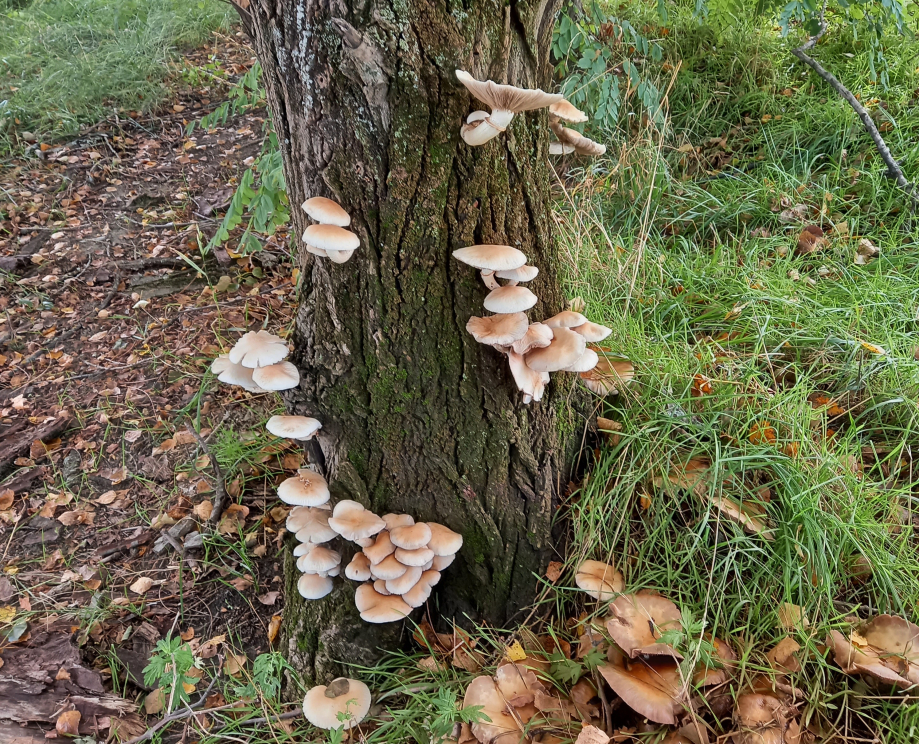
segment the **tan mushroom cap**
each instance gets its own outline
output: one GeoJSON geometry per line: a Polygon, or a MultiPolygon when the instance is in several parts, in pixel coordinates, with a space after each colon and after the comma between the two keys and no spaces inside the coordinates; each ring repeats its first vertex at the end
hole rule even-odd
{"type": "Polygon", "coordinates": [[[482,244],[461,248],[452,252],[453,257],[461,262],[483,271],[500,271],[516,269],[526,265],[527,259],[525,255],[517,249],[510,246],[491,244],[482,244]]]}
{"type": "Polygon", "coordinates": [[[310,417],[290,415],[276,415],[269,418],[266,424],[267,431],[275,436],[303,441],[311,439],[322,426],[318,420],[310,417]]]}
{"type": "Polygon", "coordinates": [[[524,395],[524,404],[533,401],[540,401],[546,385],[550,380],[548,372],[539,372],[529,367],[526,362],[526,357],[511,350],[508,354],[508,360],[511,373],[518,388],[524,395]]]}
{"type": "Polygon", "coordinates": [[[286,479],[277,487],[278,498],[285,503],[296,506],[319,506],[328,502],[330,495],[328,484],[322,476],[306,468],[301,468],[296,476],[286,479]]]}
{"type": "Polygon", "coordinates": [[[765,654],[768,662],[772,668],[784,673],[792,673],[801,671],[801,666],[800,661],[795,654],[800,650],[800,646],[790,635],[782,639],[765,654]]]}
{"type": "Polygon", "coordinates": [[[549,106],[550,113],[562,120],[573,123],[582,123],[588,121],[588,117],[586,113],[580,110],[568,101],[564,99],[549,106]]]}
{"type": "Polygon", "coordinates": [[[593,369],[580,375],[582,380],[586,387],[596,394],[604,397],[611,394],[618,394],[621,388],[634,378],[634,367],[630,361],[622,359],[613,359],[604,355],[600,355],[598,363],[593,369]]]}
{"type": "Polygon", "coordinates": [[[370,623],[385,623],[399,621],[411,614],[412,608],[397,595],[385,596],[376,591],[371,584],[362,584],[355,593],[355,603],[362,619],[370,623]]]}
{"type": "Polygon", "coordinates": [[[369,711],[371,702],[371,693],[367,685],[357,680],[340,677],[336,679],[327,686],[318,686],[310,689],[304,699],[302,709],[307,720],[316,727],[328,730],[341,728],[347,730],[359,724],[366,716],[369,711]]]}
{"type": "Polygon", "coordinates": [[[425,547],[431,538],[432,531],[428,524],[421,522],[410,526],[398,527],[394,529],[390,530],[390,538],[392,542],[396,547],[408,550],[414,550],[420,548],[425,547]]]}
{"type": "Polygon", "coordinates": [[[583,336],[588,343],[595,343],[603,340],[611,334],[612,329],[589,321],[577,326],[571,327],[571,330],[583,336]]]}
{"type": "Polygon", "coordinates": [[[437,570],[425,570],[419,579],[411,589],[402,594],[402,598],[410,607],[417,608],[424,604],[430,596],[434,586],[439,582],[441,575],[437,570]]]}
{"type": "Polygon", "coordinates": [[[373,581],[372,585],[375,591],[379,594],[383,596],[389,596],[393,594],[386,589],[386,581],[381,579],[377,579],[373,581]]]}
{"type": "Polygon", "coordinates": [[[537,296],[528,288],[517,285],[508,285],[493,289],[486,297],[483,303],[486,309],[494,313],[518,313],[532,308],[538,301],[537,296]]]}
{"type": "Polygon", "coordinates": [[[682,686],[678,662],[672,659],[659,659],[640,660],[627,667],[608,663],[599,664],[597,669],[617,695],[633,710],[652,721],[663,724],[673,725],[677,723],[676,715],[683,710],[681,690],[682,686]]]}
{"type": "MultiPolygon", "coordinates": [[[[483,714],[478,722],[471,724],[471,731],[479,742],[489,742],[495,744],[515,744],[524,738],[518,723],[520,719],[514,706],[509,705],[514,696],[508,697],[509,689],[505,691],[500,688],[495,678],[488,676],[478,676],[467,686],[462,708],[480,707],[483,714]]],[[[531,693],[523,698],[531,703],[536,694],[531,693]]],[[[518,665],[509,665],[516,669],[518,665]]]]}
{"type": "Polygon", "coordinates": [[[529,265],[525,265],[516,269],[496,271],[494,275],[498,278],[510,281],[525,282],[532,281],[539,273],[538,267],[529,265]]]}
{"type": "Polygon", "coordinates": [[[297,583],[298,593],[304,598],[308,600],[315,600],[323,598],[332,592],[333,588],[333,581],[327,576],[323,576],[316,574],[302,574],[299,578],[297,583]]]}
{"type": "Polygon", "coordinates": [[[423,568],[413,566],[406,569],[405,573],[398,577],[393,579],[389,579],[385,581],[386,588],[391,594],[401,595],[409,591],[420,579],[423,573],[423,568]]]}
{"type": "Polygon", "coordinates": [[[280,391],[294,388],[299,384],[300,376],[297,367],[289,361],[283,361],[275,364],[264,366],[253,369],[252,376],[253,382],[268,391],[280,391]]]}
{"type": "Polygon", "coordinates": [[[456,555],[448,555],[446,556],[435,556],[432,562],[431,569],[440,572],[444,570],[452,564],[455,559],[456,555]]]}
{"type": "Polygon", "coordinates": [[[389,530],[403,526],[411,526],[416,522],[411,515],[405,514],[397,514],[391,513],[382,515],[382,518],[386,524],[386,529],[389,530]]]}
{"type": "Polygon", "coordinates": [[[434,555],[439,557],[456,554],[462,546],[463,542],[463,536],[440,523],[427,523],[431,532],[431,536],[426,546],[430,548],[434,555]]]}
{"type": "Polygon", "coordinates": [[[338,251],[352,251],[360,247],[360,241],[357,235],[350,231],[338,226],[321,224],[308,226],[303,234],[303,241],[308,244],[327,252],[338,251]]]}
{"type": "Polygon", "coordinates": [[[509,345],[520,339],[526,334],[528,326],[528,319],[524,312],[501,314],[484,317],[470,317],[465,329],[480,343],[494,345],[509,345]]]}
{"type": "Polygon", "coordinates": [[[609,564],[592,560],[585,560],[578,566],[575,577],[575,584],[591,596],[601,601],[607,601],[624,590],[624,580],[622,574],[609,564]]]}
{"type": "Polygon", "coordinates": [[[390,539],[390,535],[389,531],[384,529],[378,533],[371,544],[363,547],[363,552],[368,558],[371,564],[375,565],[379,563],[394,552],[395,548],[390,539]]]}
{"type": "Polygon", "coordinates": [[[776,695],[765,693],[748,693],[737,696],[734,719],[740,730],[734,737],[736,744],[798,744],[800,740],[800,728],[793,711],[776,695]]]}
{"type": "Polygon", "coordinates": [[[329,520],[329,526],[347,540],[352,540],[369,538],[383,530],[386,523],[377,515],[364,508],[362,504],[351,500],[342,500],[335,505],[332,516],[329,520]]]}
{"type": "Polygon", "coordinates": [[[671,645],[656,642],[665,631],[682,629],[680,611],[673,602],[653,592],[642,591],[637,593],[620,595],[609,605],[610,613],[606,621],[606,628],[615,642],[633,659],[641,655],[667,655],[679,659],[683,658],[671,645]]]}
{"type": "Polygon", "coordinates": [[[409,568],[398,561],[393,553],[376,564],[371,563],[371,576],[376,579],[387,580],[395,579],[403,575],[409,568]]]}
{"type": "Polygon", "coordinates": [[[345,576],[350,579],[356,581],[367,581],[371,579],[370,562],[366,555],[362,552],[357,552],[349,563],[345,569],[345,576]]]}
{"type": "Polygon", "coordinates": [[[295,534],[296,539],[302,543],[310,543],[319,544],[327,542],[337,537],[337,533],[328,524],[330,513],[327,508],[319,507],[298,506],[293,509],[288,516],[286,522],[287,529],[295,534]]]}
{"type": "Polygon", "coordinates": [[[543,321],[543,323],[551,328],[572,328],[583,325],[588,322],[587,318],[580,313],[569,310],[565,310],[543,321]]]}
{"type": "Polygon", "coordinates": [[[565,368],[563,371],[575,373],[580,373],[587,372],[597,366],[599,358],[596,352],[590,348],[586,348],[583,354],[571,365],[565,368]]]}
{"type": "Polygon", "coordinates": [[[264,330],[254,332],[250,331],[241,336],[228,354],[229,361],[235,364],[240,364],[244,367],[253,368],[275,364],[286,358],[289,352],[286,342],[279,337],[264,330]]]}
{"type": "Polygon", "coordinates": [[[297,559],[297,569],[303,573],[315,574],[328,572],[341,564],[341,554],[320,544],[313,544],[308,547],[306,552],[297,559]]]}
{"type": "Polygon", "coordinates": [[[565,328],[557,327],[553,329],[553,340],[548,346],[531,350],[525,356],[526,365],[537,372],[550,372],[562,370],[576,362],[584,353],[586,349],[586,340],[581,336],[565,328]]]}
{"type": "Polygon", "coordinates": [[[596,142],[574,130],[563,126],[559,122],[550,123],[550,127],[560,142],[574,147],[576,153],[583,155],[594,156],[603,155],[606,151],[606,146],[596,142]]]}
{"type": "Polygon", "coordinates": [[[315,247],[307,243],[304,243],[307,252],[311,254],[325,258],[329,258],[329,254],[325,251],[315,247]]]}
{"type": "Polygon", "coordinates": [[[885,614],[874,617],[861,628],[861,634],[870,645],[888,652],[902,657],[911,663],[919,663],[919,626],[916,625],[901,617],[885,614]]]}
{"type": "Polygon", "coordinates": [[[549,345],[553,338],[552,328],[542,323],[536,322],[529,325],[526,333],[520,340],[516,341],[512,344],[513,351],[522,355],[535,348],[543,348],[549,345]]]}
{"type": "Polygon", "coordinates": [[[241,365],[230,362],[228,355],[220,355],[212,362],[211,371],[216,374],[219,381],[227,384],[241,387],[249,392],[256,393],[268,392],[253,381],[253,369],[241,365]]]}
{"type": "Polygon", "coordinates": [[[722,684],[729,679],[731,670],[735,665],[737,657],[732,647],[727,643],[716,637],[706,634],[706,639],[713,645],[715,653],[711,659],[713,663],[709,665],[700,661],[693,673],[693,682],[696,686],[705,687],[722,684]]]}
{"type": "Polygon", "coordinates": [[[346,227],[350,225],[351,219],[350,215],[336,202],[330,199],[323,197],[313,197],[308,199],[301,205],[304,212],[310,217],[317,222],[342,227],[346,227]]]}
{"type": "Polygon", "coordinates": [[[429,547],[424,547],[411,550],[400,548],[396,548],[394,555],[397,560],[404,565],[410,567],[422,567],[434,558],[434,553],[429,547]]]}
{"type": "Polygon", "coordinates": [[[462,70],[456,70],[456,75],[458,79],[476,98],[494,109],[509,111],[516,113],[546,107],[565,99],[559,94],[550,94],[538,89],[524,89],[509,85],[498,84],[492,81],[478,81],[467,72],[462,70]]]}
{"type": "Polygon", "coordinates": [[[858,629],[859,643],[855,643],[837,631],[832,631],[826,644],[833,648],[836,661],[846,674],[864,673],[903,688],[919,683],[919,627],[902,618],[889,615],[879,615],[858,629]]]}

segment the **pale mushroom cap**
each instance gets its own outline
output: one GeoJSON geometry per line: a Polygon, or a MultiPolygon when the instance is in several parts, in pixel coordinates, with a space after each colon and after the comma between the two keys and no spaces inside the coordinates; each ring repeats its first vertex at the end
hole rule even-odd
{"type": "Polygon", "coordinates": [[[362,619],[371,623],[386,623],[402,620],[410,614],[412,608],[397,595],[385,596],[376,591],[372,584],[363,584],[358,589],[355,595],[355,603],[362,619]]]}
{"type": "Polygon", "coordinates": [[[441,576],[439,572],[434,570],[425,570],[416,584],[408,591],[402,594],[402,598],[410,607],[417,608],[424,604],[430,596],[433,588],[439,581],[441,576]]]}
{"type": "Polygon", "coordinates": [[[327,483],[323,477],[313,471],[304,468],[298,471],[298,475],[285,480],[277,487],[278,498],[285,503],[296,506],[319,506],[328,502],[330,495],[327,483]]]}
{"type": "Polygon", "coordinates": [[[389,531],[384,529],[377,534],[371,545],[364,546],[363,552],[367,556],[370,563],[374,565],[379,563],[394,552],[395,548],[390,539],[390,535],[389,531]]]}
{"type": "MultiPolygon", "coordinates": [[[[549,374],[545,372],[539,372],[529,367],[524,356],[511,350],[508,354],[508,361],[511,372],[518,389],[532,400],[539,401],[544,393],[545,386],[549,381],[549,374]]],[[[528,402],[525,396],[524,401],[528,402]]]]}
{"type": "Polygon", "coordinates": [[[588,117],[586,113],[580,110],[564,98],[562,100],[552,104],[549,108],[550,113],[565,121],[573,123],[582,123],[587,121],[588,117]]]}
{"type": "Polygon", "coordinates": [[[217,355],[210,366],[210,371],[216,375],[221,373],[233,365],[227,354],[217,355]]]}
{"type": "Polygon", "coordinates": [[[610,635],[619,647],[633,658],[642,655],[666,655],[679,659],[683,657],[668,644],[657,642],[662,634],[669,630],[682,630],[680,610],[672,601],[652,592],[642,591],[634,594],[622,594],[609,605],[610,614],[606,621],[606,627],[610,635]]]}
{"type": "Polygon", "coordinates": [[[382,518],[386,524],[387,531],[397,527],[414,525],[415,521],[411,515],[405,514],[398,514],[391,513],[382,515],[382,518]]]}
{"type": "Polygon", "coordinates": [[[329,686],[318,686],[310,689],[305,696],[303,704],[303,712],[308,721],[316,727],[328,730],[337,728],[350,729],[362,721],[369,711],[371,702],[371,693],[367,685],[357,680],[342,678],[334,680],[329,686]]]}
{"type": "Polygon", "coordinates": [[[286,342],[279,337],[264,330],[247,332],[238,340],[228,354],[230,362],[249,368],[253,368],[275,364],[286,358],[289,352],[286,342]]]}
{"type": "Polygon", "coordinates": [[[386,581],[381,579],[377,579],[373,581],[373,587],[375,591],[379,594],[383,596],[390,596],[393,592],[389,592],[386,588],[386,581]]]}
{"type": "Polygon", "coordinates": [[[564,371],[576,373],[580,373],[589,371],[595,367],[599,362],[599,358],[596,352],[588,347],[581,356],[577,359],[575,363],[565,368],[564,371]]]}
{"type": "Polygon", "coordinates": [[[396,595],[401,595],[410,590],[421,578],[423,571],[421,567],[412,566],[407,568],[406,572],[394,579],[386,580],[385,584],[387,590],[396,595]]]}
{"type": "Polygon", "coordinates": [[[266,424],[267,431],[275,436],[303,441],[310,439],[322,426],[318,419],[302,416],[275,415],[269,418],[266,424]]]}
{"type": "Polygon", "coordinates": [[[385,523],[380,517],[366,509],[360,503],[349,500],[342,500],[335,505],[332,516],[329,520],[329,526],[345,539],[350,540],[369,538],[385,529],[385,523]]]}
{"type": "Polygon", "coordinates": [[[517,113],[524,111],[547,107],[564,99],[560,94],[550,94],[538,89],[522,89],[514,86],[498,84],[491,81],[478,81],[467,72],[462,70],[456,70],[456,75],[459,81],[478,99],[492,108],[510,111],[517,113]]]}
{"type": "Polygon", "coordinates": [[[536,295],[526,287],[516,286],[503,286],[492,290],[486,297],[483,303],[486,309],[494,313],[517,313],[530,309],[537,303],[538,299],[536,295]]]}
{"type": "Polygon", "coordinates": [[[548,346],[531,350],[525,356],[525,365],[538,372],[551,372],[561,370],[575,363],[584,353],[586,349],[586,339],[564,327],[553,328],[553,340],[548,346]]]}
{"type": "Polygon", "coordinates": [[[620,698],[631,708],[654,722],[672,725],[676,724],[676,714],[683,710],[680,700],[681,679],[678,662],[672,659],[653,659],[646,661],[638,661],[628,669],[613,664],[602,663],[596,668],[620,698]]]}
{"type": "Polygon", "coordinates": [[[624,590],[624,582],[622,574],[609,564],[591,560],[585,560],[578,567],[575,578],[576,585],[591,596],[601,601],[607,601],[624,590]]]}
{"type": "Polygon", "coordinates": [[[538,275],[539,269],[535,266],[525,265],[516,269],[508,270],[496,271],[494,275],[498,278],[510,281],[526,282],[531,281],[538,275]]]}
{"type": "Polygon", "coordinates": [[[309,545],[308,549],[304,554],[298,558],[297,567],[302,573],[313,573],[328,572],[341,564],[341,555],[336,551],[330,549],[320,544],[309,545]]]}
{"type": "Polygon", "coordinates": [[[389,580],[397,578],[403,575],[408,569],[408,567],[399,562],[392,553],[376,564],[371,564],[371,575],[376,579],[389,580]]]}
{"type": "Polygon", "coordinates": [[[466,123],[471,123],[487,119],[489,116],[489,112],[480,110],[474,111],[469,114],[466,119],[466,123]]]}
{"type": "Polygon", "coordinates": [[[327,256],[333,263],[342,264],[351,259],[355,252],[354,250],[343,250],[339,251],[329,250],[325,252],[327,256]]]}
{"type": "Polygon", "coordinates": [[[606,356],[600,356],[598,363],[593,369],[587,372],[581,373],[581,378],[587,388],[596,394],[604,397],[610,394],[617,394],[622,386],[634,379],[634,367],[630,361],[622,359],[612,359],[606,356]]]}
{"type": "Polygon", "coordinates": [[[306,214],[314,220],[322,224],[328,224],[341,227],[346,227],[350,224],[351,220],[350,216],[339,204],[332,200],[324,197],[313,197],[308,199],[302,204],[302,208],[306,214]]]}
{"type": "Polygon", "coordinates": [[[559,122],[550,123],[550,127],[556,135],[561,143],[573,146],[575,150],[578,154],[594,156],[606,153],[606,146],[596,142],[589,138],[582,135],[578,131],[562,126],[559,122]]]}
{"type": "Polygon", "coordinates": [[[337,537],[337,533],[329,527],[328,521],[330,514],[328,510],[320,507],[302,507],[297,507],[288,515],[287,526],[289,531],[294,532],[296,539],[302,543],[310,543],[319,544],[327,542],[337,537]]]}
{"type": "Polygon", "coordinates": [[[217,378],[219,381],[230,385],[242,387],[249,392],[256,393],[269,392],[262,388],[253,381],[253,369],[245,367],[241,365],[230,362],[228,356],[225,356],[216,358],[211,370],[214,370],[215,365],[220,367],[220,371],[217,378]],[[225,360],[225,363],[216,364],[221,360],[225,360]]]}
{"type": "Polygon", "coordinates": [[[327,517],[330,516],[328,504],[318,507],[298,506],[291,509],[286,518],[285,526],[288,531],[293,533],[310,526],[316,522],[319,513],[325,515],[324,521],[327,523],[327,517]]]}
{"type": "Polygon", "coordinates": [[[504,346],[509,345],[520,339],[526,334],[529,325],[526,313],[518,312],[519,313],[501,314],[484,317],[471,316],[465,328],[479,343],[504,346]]]}
{"type": "Polygon", "coordinates": [[[259,367],[253,370],[252,378],[255,383],[266,390],[273,391],[280,391],[294,388],[299,384],[300,376],[297,367],[289,361],[283,361],[275,364],[259,367]]]}
{"type": "Polygon", "coordinates": [[[569,144],[555,141],[549,142],[549,155],[564,155],[573,153],[575,150],[574,146],[569,144]]]}
{"type": "Polygon", "coordinates": [[[393,544],[398,548],[403,548],[409,550],[414,550],[420,548],[425,547],[431,538],[432,531],[428,524],[421,522],[410,526],[400,527],[390,530],[390,538],[393,544]]]}
{"type": "Polygon", "coordinates": [[[542,323],[537,322],[529,325],[527,332],[520,340],[513,343],[512,347],[515,352],[522,355],[535,348],[543,348],[549,345],[553,338],[552,328],[542,323]]]}
{"type": "Polygon", "coordinates": [[[374,588],[372,583],[364,583],[356,588],[354,599],[356,608],[361,612],[370,607],[377,601],[376,597],[377,593],[374,588]]]}
{"type": "Polygon", "coordinates": [[[452,564],[455,559],[456,555],[448,555],[446,556],[435,556],[432,562],[431,569],[440,572],[444,570],[452,564]]]}
{"type": "Polygon", "coordinates": [[[510,246],[491,244],[482,244],[461,248],[452,252],[453,257],[463,263],[484,271],[495,271],[516,269],[526,265],[527,257],[520,251],[510,246]]]}
{"type": "Polygon", "coordinates": [[[330,594],[333,589],[333,581],[327,576],[321,576],[314,574],[304,574],[299,577],[297,585],[298,593],[304,598],[310,600],[314,600],[322,598],[330,594]]]}
{"type": "Polygon", "coordinates": [[[464,537],[460,534],[439,523],[427,523],[431,532],[431,536],[426,546],[433,552],[434,556],[442,557],[456,554],[462,546],[464,537]]]}
{"type": "Polygon", "coordinates": [[[541,322],[552,328],[574,328],[588,322],[587,318],[580,313],[569,310],[565,310],[541,322]]]}
{"type": "MultiPolygon", "coordinates": [[[[478,119],[462,124],[460,132],[462,138],[465,143],[473,147],[480,146],[500,135],[504,128],[496,126],[487,118],[485,119],[478,119]]],[[[485,112],[473,112],[476,113],[487,113],[485,112]]]]}
{"type": "Polygon", "coordinates": [[[304,243],[307,252],[320,257],[327,258],[329,257],[329,254],[325,251],[309,244],[308,243],[304,243]]]}
{"type": "Polygon", "coordinates": [[[434,558],[434,553],[429,547],[424,547],[413,550],[408,550],[401,548],[396,548],[394,555],[397,560],[404,565],[410,567],[422,567],[434,558]]]}
{"type": "Polygon", "coordinates": [[[349,579],[356,581],[367,581],[371,579],[370,562],[366,555],[362,552],[358,552],[353,557],[345,569],[345,576],[349,579]]]}
{"type": "Polygon", "coordinates": [[[324,225],[320,224],[307,227],[303,235],[303,240],[308,244],[328,252],[354,250],[360,246],[360,241],[357,235],[350,231],[334,225],[324,225]]]}
{"type": "Polygon", "coordinates": [[[581,325],[572,327],[571,330],[583,336],[588,343],[595,343],[601,341],[611,335],[612,329],[602,325],[594,323],[588,321],[581,325]]]}

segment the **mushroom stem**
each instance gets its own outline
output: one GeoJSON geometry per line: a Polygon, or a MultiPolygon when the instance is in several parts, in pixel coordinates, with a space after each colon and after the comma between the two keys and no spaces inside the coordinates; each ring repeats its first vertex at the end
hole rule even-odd
{"type": "Polygon", "coordinates": [[[509,280],[505,286],[518,286],[519,282],[516,280],[509,280]]]}
{"type": "Polygon", "coordinates": [[[496,279],[494,275],[494,271],[482,270],[480,273],[482,280],[485,285],[489,290],[493,290],[499,288],[500,286],[496,279]]]}

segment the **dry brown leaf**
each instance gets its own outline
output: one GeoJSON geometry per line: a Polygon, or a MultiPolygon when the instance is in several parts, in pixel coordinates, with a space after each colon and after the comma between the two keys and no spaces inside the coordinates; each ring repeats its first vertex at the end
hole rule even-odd
{"type": "Polygon", "coordinates": [[[546,572],[546,577],[550,582],[555,583],[560,578],[563,568],[563,563],[556,561],[551,561],[548,566],[546,572]]]}
{"type": "Polygon", "coordinates": [[[164,709],[166,700],[164,692],[162,688],[157,688],[150,692],[147,696],[144,703],[144,710],[147,715],[155,715],[159,713],[164,709]]]}
{"type": "Polygon", "coordinates": [[[200,503],[195,505],[193,510],[196,517],[205,521],[209,519],[213,511],[213,503],[209,500],[205,500],[200,503]]]}
{"type": "Polygon", "coordinates": [[[244,668],[247,661],[247,657],[244,653],[238,654],[230,652],[228,653],[223,665],[223,671],[230,676],[238,676],[244,668]]]}
{"type": "Polygon", "coordinates": [[[777,612],[777,618],[779,626],[787,630],[803,630],[809,627],[809,622],[801,606],[785,602],[779,605],[777,612]]]}
{"type": "Polygon", "coordinates": [[[281,614],[277,614],[272,616],[268,626],[267,635],[268,641],[270,645],[273,644],[277,637],[280,629],[282,618],[281,614]]]}
{"type": "Polygon", "coordinates": [[[175,439],[169,438],[160,443],[159,445],[153,448],[151,452],[151,456],[159,455],[172,450],[176,445],[175,439]]]}
{"type": "Polygon", "coordinates": [[[258,601],[262,604],[268,606],[274,605],[280,595],[280,591],[270,591],[257,597],[258,601]]]}
{"type": "Polygon", "coordinates": [[[610,737],[598,728],[592,725],[585,725],[575,740],[575,744],[608,744],[610,737]]]}
{"type": "Polygon", "coordinates": [[[243,575],[245,576],[237,577],[229,582],[233,587],[242,592],[250,588],[254,583],[254,579],[248,574],[243,575]]]}
{"type": "Polygon", "coordinates": [[[154,580],[151,578],[142,576],[137,579],[130,585],[129,589],[134,593],[142,595],[146,593],[154,584],[154,580]]]}
{"type": "Polygon", "coordinates": [[[95,512],[78,508],[77,510],[68,511],[61,514],[57,518],[60,523],[65,526],[72,526],[80,524],[93,525],[95,516],[95,512]]]}
{"type": "Polygon", "coordinates": [[[195,632],[194,627],[189,627],[186,631],[180,632],[180,636],[182,640],[187,642],[193,640],[195,636],[195,632]]]}
{"type": "Polygon", "coordinates": [[[79,726],[81,718],[81,713],[77,710],[72,710],[61,713],[55,724],[55,731],[62,736],[75,737],[79,735],[79,726]]]}
{"type": "Polygon", "coordinates": [[[12,507],[15,495],[13,489],[4,489],[0,494],[0,510],[6,510],[12,507]]]}

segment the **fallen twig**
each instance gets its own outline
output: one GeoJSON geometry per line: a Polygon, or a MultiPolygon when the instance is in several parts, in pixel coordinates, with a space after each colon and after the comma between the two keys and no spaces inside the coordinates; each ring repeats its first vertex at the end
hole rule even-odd
{"type": "MultiPolygon", "coordinates": [[[[151,739],[157,731],[170,724],[178,720],[186,719],[195,715],[195,711],[203,705],[217,680],[215,676],[207,689],[203,692],[195,703],[187,705],[183,709],[166,716],[144,733],[124,743],[125,744],[136,744],[151,739]]],[[[238,703],[232,703],[210,709],[211,712],[238,706],[238,703]]]]}
{"type": "Polygon", "coordinates": [[[215,488],[216,495],[214,500],[212,512],[207,521],[211,524],[216,524],[219,520],[225,508],[227,500],[227,495],[224,480],[217,460],[211,452],[207,442],[193,426],[190,422],[186,424],[186,428],[193,436],[196,440],[199,446],[208,457],[214,470],[215,488]]]}

